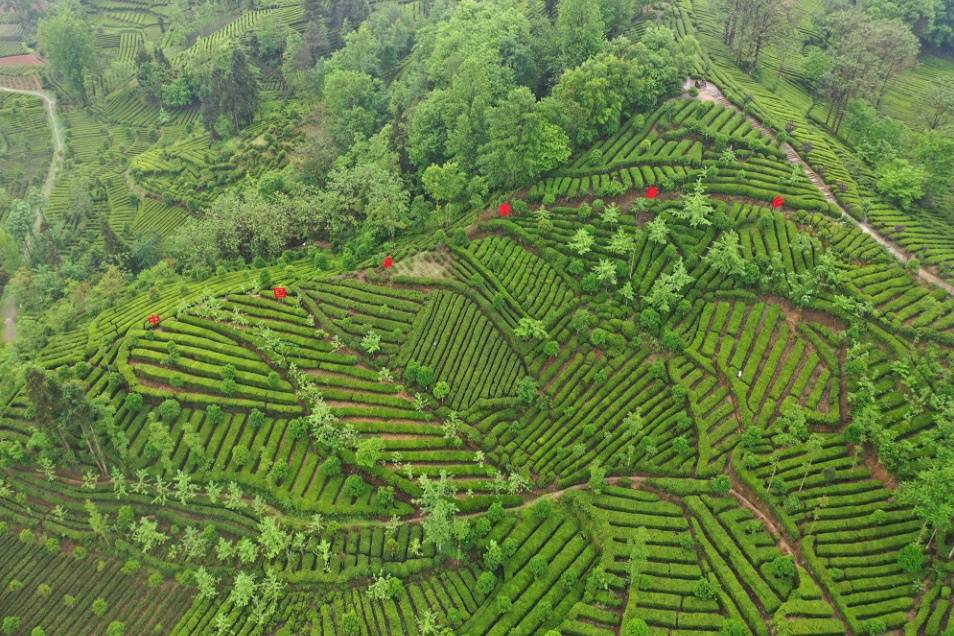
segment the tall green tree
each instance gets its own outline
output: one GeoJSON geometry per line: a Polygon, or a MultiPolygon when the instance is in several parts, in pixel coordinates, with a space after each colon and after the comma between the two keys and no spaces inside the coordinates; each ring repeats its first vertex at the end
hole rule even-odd
{"type": "Polygon", "coordinates": [[[926,174],[923,169],[901,158],[896,158],[883,164],[878,171],[876,185],[876,189],[904,209],[909,209],[925,195],[925,189],[926,174]]]}
{"type": "Polygon", "coordinates": [[[341,242],[362,232],[367,239],[374,241],[386,238],[393,239],[398,231],[406,226],[410,197],[403,181],[398,154],[391,147],[390,140],[392,128],[389,124],[369,139],[358,138],[347,153],[340,157],[329,175],[327,185],[315,200],[314,228],[328,235],[333,241],[341,242]]]}
{"type": "Polygon", "coordinates": [[[736,63],[749,70],[757,68],[762,54],[767,47],[785,36],[794,37],[790,27],[793,18],[791,4],[777,0],[717,0],[716,9],[723,22],[723,42],[735,53],[736,63]]]}
{"type": "Polygon", "coordinates": [[[702,181],[702,177],[698,177],[692,192],[684,196],[680,207],[673,210],[673,213],[676,217],[686,221],[694,228],[701,225],[706,226],[711,224],[710,218],[714,211],[713,205],[706,195],[702,181]]]}
{"type": "Polygon", "coordinates": [[[438,480],[433,480],[424,475],[419,478],[419,485],[423,494],[414,502],[422,509],[424,516],[422,523],[425,540],[433,543],[438,550],[442,550],[451,546],[453,538],[453,518],[458,509],[452,497],[453,493],[445,471],[442,471],[438,480]]]}
{"type": "Polygon", "coordinates": [[[336,143],[342,147],[349,147],[358,135],[367,137],[374,133],[377,116],[375,80],[365,72],[346,70],[334,70],[325,77],[322,95],[331,117],[332,134],[336,143]]]}
{"type": "Polygon", "coordinates": [[[450,161],[441,165],[433,164],[422,173],[422,182],[426,192],[433,199],[440,204],[443,211],[443,223],[446,227],[456,216],[458,211],[465,201],[467,193],[468,176],[460,168],[457,162],[450,161]]]}
{"type": "Polygon", "coordinates": [[[511,188],[528,183],[535,178],[563,163],[570,157],[569,139],[561,128],[547,121],[530,90],[525,87],[517,87],[511,91],[503,101],[488,113],[489,141],[483,146],[478,163],[491,188],[511,188]]]}
{"type": "Polygon", "coordinates": [[[40,429],[45,431],[50,439],[59,439],[68,457],[73,455],[64,424],[61,417],[66,408],[62,384],[55,376],[38,367],[31,367],[26,370],[25,377],[25,387],[27,396],[33,408],[34,421],[39,425],[40,429]]]}
{"type": "Polygon", "coordinates": [[[899,21],[874,19],[859,9],[833,12],[826,16],[825,23],[828,33],[831,67],[825,79],[825,92],[830,104],[826,122],[837,132],[840,127],[846,110],[851,100],[857,97],[865,97],[878,104],[891,80],[915,62],[919,44],[910,29],[899,21]]]}
{"type": "Polygon", "coordinates": [[[38,210],[29,200],[24,200],[18,199],[13,201],[10,207],[10,211],[5,223],[5,228],[11,237],[22,250],[26,244],[27,240],[32,233],[37,218],[38,210]]]}
{"type": "Polygon", "coordinates": [[[925,102],[928,107],[925,113],[925,118],[930,129],[934,130],[945,125],[954,113],[954,86],[947,83],[938,82],[932,86],[926,97],[925,102]]]}
{"type": "Polygon", "coordinates": [[[640,75],[640,70],[634,62],[609,53],[603,53],[586,61],[578,67],[565,71],[549,97],[543,103],[549,119],[562,127],[576,147],[591,143],[600,137],[617,131],[624,116],[631,115],[636,104],[646,98],[650,88],[640,75]]]}
{"type": "Polygon", "coordinates": [[[204,126],[210,133],[213,139],[218,138],[223,131],[227,132],[236,131],[252,123],[258,104],[259,96],[257,80],[255,72],[249,64],[246,55],[239,46],[232,46],[215,51],[199,74],[199,82],[200,116],[204,126]]]}
{"type": "Polygon", "coordinates": [[[329,27],[332,33],[332,42],[337,46],[343,44],[344,36],[352,30],[357,28],[369,16],[370,8],[368,0],[335,0],[328,4],[328,19],[329,27]]]}
{"type": "Polygon", "coordinates": [[[559,47],[561,68],[574,68],[604,49],[606,28],[601,11],[601,4],[599,0],[560,0],[556,25],[556,35],[559,47]]]}
{"type": "Polygon", "coordinates": [[[93,28],[84,15],[80,6],[68,3],[62,5],[50,16],[39,20],[37,37],[40,48],[47,60],[54,75],[59,78],[77,95],[85,102],[87,98],[87,77],[95,71],[97,55],[93,34],[93,28]]]}

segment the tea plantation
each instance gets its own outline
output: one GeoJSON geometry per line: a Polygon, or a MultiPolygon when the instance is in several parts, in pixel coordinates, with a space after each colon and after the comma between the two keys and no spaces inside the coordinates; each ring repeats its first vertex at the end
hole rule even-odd
{"type": "Polygon", "coordinates": [[[954,72],[947,1],[925,15],[822,0],[634,0],[338,2],[174,3],[157,0],[95,0],[48,8],[17,2],[0,11],[0,536],[0,633],[10,636],[233,635],[864,636],[953,636],[954,626],[954,180],[954,95],[942,95],[954,72]]]}

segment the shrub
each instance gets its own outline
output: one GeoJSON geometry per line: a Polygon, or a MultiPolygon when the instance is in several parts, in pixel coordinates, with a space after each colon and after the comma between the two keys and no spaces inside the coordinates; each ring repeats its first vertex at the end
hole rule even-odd
{"type": "Polygon", "coordinates": [[[447,620],[448,624],[455,628],[460,626],[463,622],[464,618],[460,610],[456,607],[453,607],[448,610],[447,615],[447,620]]]}
{"type": "Polygon", "coordinates": [[[19,628],[22,622],[21,618],[16,616],[7,616],[3,618],[2,627],[3,633],[7,636],[12,636],[19,628]]]}
{"type": "Polygon", "coordinates": [[[586,581],[586,591],[588,598],[592,598],[597,592],[608,590],[610,585],[610,577],[602,566],[597,566],[589,574],[586,581]]]}
{"type": "Polygon", "coordinates": [[[171,423],[178,417],[181,412],[181,406],[177,400],[170,398],[163,401],[157,409],[157,414],[164,422],[171,423]]]}
{"type": "Polygon", "coordinates": [[[899,550],[897,559],[900,566],[907,572],[913,574],[920,572],[924,565],[926,559],[923,548],[919,543],[911,543],[903,547],[899,550]]]}
{"type": "Polygon", "coordinates": [[[476,588],[479,594],[484,598],[492,592],[497,583],[497,577],[492,572],[484,571],[477,578],[476,588]]]}
{"type": "Polygon", "coordinates": [[[354,610],[351,610],[342,615],[339,623],[343,632],[347,636],[357,636],[360,632],[361,624],[354,610]]]}
{"type": "Polygon", "coordinates": [[[505,512],[502,504],[500,501],[496,501],[487,509],[486,517],[491,524],[497,524],[503,519],[505,512]]]}
{"type": "Polygon", "coordinates": [[[777,577],[787,579],[792,579],[795,575],[795,565],[793,559],[787,556],[778,556],[772,562],[772,570],[777,577]]]}
{"type": "Polygon", "coordinates": [[[603,328],[597,328],[592,330],[590,334],[590,343],[594,346],[598,347],[603,345],[606,341],[607,333],[603,328]]]}
{"type": "Polygon", "coordinates": [[[722,474],[715,477],[710,481],[710,485],[714,493],[718,495],[724,495],[728,494],[731,488],[731,481],[727,475],[722,474]]]}
{"type": "Polygon", "coordinates": [[[507,612],[511,609],[512,605],[511,598],[507,595],[501,594],[496,599],[496,609],[499,614],[503,614],[507,612]]]}
{"type": "Polygon", "coordinates": [[[333,455],[327,458],[322,464],[320,470],[322,475],[326,477],[334,477],[341,474],[341,460],[337,456],[333,455]]]}
{"type": "Polygon", "coordinates": [[[725,619],[721,625],[719,635],[722,636],[747,636],[749,632],[748,628],[738,619],[725,619]]]}
{"type": "Polygon", "coordinates": [[[652,308],[645,308],[640,313],[640,324],[646,329],[654,333],[658,332],[661,324],[661,320],[658,312],[652,308]]]}
{"type": "Polygon", "coordinates": [[[128,393],[124,400],[124,407],[131,412],[138,412],[141,410],[143,403],[143,399],[141,395],[137,393],[128,393]]]}
{"type": "Polygon", "coordinates": [[[663,333],[661,339],[662,346],[671,351],[678,352],[684,350],[684,343],[681,336],[678,332],[667,329],[663,333]]]}
{"type": "Polygon", "coordinates": [[[462,248],[467,247],[470,241],[469,241],[465,228],[459,227],[453,230],[451,234],[451,239],[454,245],[462,248]]]}
{"type": "Polygon", "coordinates": [[[577,574],[571,569],[566,569],[560,577],[560,584],[564,590],[567,593],[573,590],[578,585],[579,579],[577,574]]]}
{"type": "Polygon", "coordinates": [[[242,445],[236,445],[231,450],[232,459],[237,466],[240,467],[244,466],[248,461],[250,453],[249,449],[242,445]]]}
{"type": "Polygon", "coordinates": [[[645,620],[638,618],[633,618],[626,621],[623,628],[622,632],[624,636],[650,636],[651,632],[649,627],[645,620]]]}
{"type": "Polygon", "coordinates": [[[544,499],[535,504],[531,509],[534,518],[540,521],[546,520],[552,514],[553,506],[552,502],[548,499],[544,499]]]}
{"type": "Polygon", "coordinates": [[[537,554],[529,560],[529,568],[532,575],[537,579],[541,578],[546,573],[548,565],[547,558],[541,554],[537,554]]]}
{"type": "Polygon", "coordinates": [[[106,632],[107,636],[124,636],[126,629],[125,623],[118,621],[112,621],[108,626],[106,632]]]}
{"type": "Polygon", "coordinates": [[[495,540],[490,540],[484,555],[484,564],[487,570],[492,572],[497,570],[500,566],[504,557],[503,551],[499,544],[495,540]]]}
{"type": "Polygon", "coordinates": [[[345,490],[348,495],[354,498],[358,498],[367,493],[367,485],[361,477],[357,475],[349,475],[345,482],[345,490]]]}
{"type": "Polygon", "coordinates": [[[880,636],[887,631],[887,626],[884,620],[880,619],[872,619],[865,622],[862,626],[862,632],[867,636],[880,636]]]}
{"type": "Polygon", "coordinates": [[[106,600],[102,598],[98,598],[93,601],[91,608],[94,615],[101,617],[105,614],[108,609],[108,604],[106,600]]]}
{"type": "Polygon", "coordinates": [[[390,486],[380,486],[377,491],[375,497],[375,505],[378,510],[382,512],[387,512],[393,506],[395,498],[394,495],[394,488],[390,486]]]}
{"type": "Polygon", "coordinates": [[[716,588],[708,578],[700,578],[697,582],[694,588],[694,595],[698,598],[704,600],[713,600],[718,596],[718,592],[716,588]]]}
{"type": "Polygon", "coordinates": [[[923,169],[910,163],[906,160],[901,158],[895,158],[879,167],[877,178],[876,189],[904,209],[910,208],[913,204],[924,196],[924,188],[927,176],[923,169]]]}

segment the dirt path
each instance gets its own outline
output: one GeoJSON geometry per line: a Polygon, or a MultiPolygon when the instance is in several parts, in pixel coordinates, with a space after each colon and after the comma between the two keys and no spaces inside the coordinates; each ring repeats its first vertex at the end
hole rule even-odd
{"type": "MultiPolygon", "coordinates": [[[[0,86],[0,91],[17,94],[29,95],[40,98],[44,101],[51,124],[54,146],[53,156],[42,191],[45,197],[49,196],[55,182],[55,178],[60,169],[64,151],[64,139],[63,128],[56,111],[56,101],[48,92],[40,90],[30,90],[18,89],[0,86]]],[[[38,218],[37,225],[40,225],[42,221],[38,218]]]]}
{"type": "MultiPolygon", "coordinates": [[[[828,185],[812,168],[790,144],[784,142],[781,146],[790,162],[800,165],[808,178],[841,213],[842,217],[857,227],[880,245],[902,264],[906,263],[913,257],[895,243],[883,236],[867,223],[856,219],[843,208],[828,185]]],[[[727,99],[719,88],[709,80],[705,85],[697,89],[699,92],[698,99],[705,101],[713,101],[738,112],[742,112],[737,106],[727,99]]],[[[917,276],[923,281],[941,288],[949,294],[954,296],[954,286],[923,267],[917,271],[917,276]]],[[[775,138],[775,134],[750,115],[746,114],[748,121],[756,128],[771,138],[775,138]]],[[[688,78],[683,85],[686,90],[695,87],[696,78],[688,78]]]]}
{"type": "MultiPolygon", "coordinates": [[[[30,95],[42,99],[45,104],[50,123],[53,140],[53,153],[45,181],[41,191],[44,197],[49,197],[61,168],[64,154],[64,137],[63,128],[56,111],[56,101],[50,94],[41,90],[26,90],[0,86],[0,91],[16,94],[30,95]]],[[[16,337],[16,324],[18,308],[15,302],[7,295],[0,305],[0,315],[3,319],[2,341],[8,343],[13,342],[16,337]]],[[[43,214],[37,214],[33,229],[34,235],[42,230],[44,219],[43,214]]]]}
{"type": "Polygon", "coordinates": [[[0,305],[0,316],[3,320],[2,331],[2,342],[10,344],[16,340],[16,329],[17,307],[11,295],[7,294],[0,305]]]}

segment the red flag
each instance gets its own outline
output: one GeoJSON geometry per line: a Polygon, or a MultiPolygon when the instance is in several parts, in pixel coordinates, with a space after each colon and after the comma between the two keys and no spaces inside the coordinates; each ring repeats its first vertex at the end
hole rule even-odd
{"type": "Polygon", "coordinates": [[[646,189],[646,195],[645,193],[646,198],[651,199],[656,199],[659,194],[659,187],[654,185],[650,186],[646,189]]]}
{"type": "Polygon", "coordinates": [[[499,206],[498,210],[500,217],[509,217],[512,213],[512,205],[508,202],[504,202],[499,206]]]}
{"type": "Polygon", "coordinates": [[[393,266],[394,262],[393,257],[389,255],[385,257],[382,264],[385,270],[386,269],[391,269],[393,266]]]}
{"type": "Polygon", "coordinates": [[[159,315],[157,314],[151,314],[147,319],[149,324],[153,326],[157,326],[160,324],[161,320],[159,315]]]}
{"type": "Polygon", "coordinates": [[[783,206],[785,201],[783,197],[779,195],[778,195],[773,199],[772,204],[773,208],[777,209],[782,207],[783,206]]]}
{"type": "Polygon", "coordinates": [[[273,289],[274,297],[277,299],[284,299],[287,295],[287,288],[279,286],[273,289]]]}

